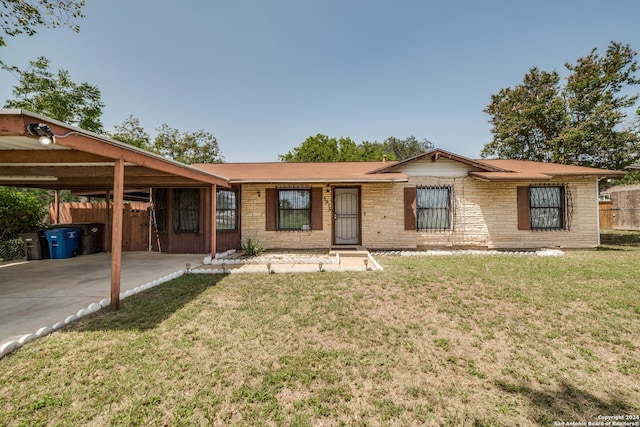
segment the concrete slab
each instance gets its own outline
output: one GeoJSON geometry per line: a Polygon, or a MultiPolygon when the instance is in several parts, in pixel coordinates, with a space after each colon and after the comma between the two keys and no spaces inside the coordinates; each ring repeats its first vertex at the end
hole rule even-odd
{"type": "MultiPolygon", "coordinates": [[[[0,265],[0,347],[22,335],[35,333],[39,329],[64,320],[67,316],[72,315],[91,304],[110,297],[111,254],[100,253],[67,259],[15,262],[0,265]]],[[[122,252],[121,292],[125,292],[185,268],[185,263],[191,263],[192,269],[201,266],[204,255],[179,255],[150,252],[122,252]]]]}

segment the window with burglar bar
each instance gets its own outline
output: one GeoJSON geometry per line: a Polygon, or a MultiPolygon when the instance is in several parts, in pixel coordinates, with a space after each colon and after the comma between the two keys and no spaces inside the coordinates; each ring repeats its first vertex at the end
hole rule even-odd
{"type": "Polygon", "coordinates": [[[237,192],[234,190],[218,189],[216,195],[216,231],[237,231],[237,192]]]}
{"type": "Polygon", "coordinates": [[[277,191],[278,221],[278,230],[302,230],[304,226],[311,226],[311,189],[280,189],[277,191]]]}
{"type": "Polygon", "coordinates": [[[420,230],[447,230],[451,229],[452,208],[451,201],[451,187],[447,186],[432,186],[428,187],[418,187],[416,194],[417,222],[417,228],[420,230]]]}
{"type": "Polygon", "coordinates": [[[200,223],[199,219],[200,213],[200,189],[174,189],[174,232],[178,233],[199,232],[199,227],[200,223]]]}
{"type": "Polygon", "coordinates": [[[565,186],[529,186],[531,230],[562,230],[566,228],[566,199],[565,186]]]}

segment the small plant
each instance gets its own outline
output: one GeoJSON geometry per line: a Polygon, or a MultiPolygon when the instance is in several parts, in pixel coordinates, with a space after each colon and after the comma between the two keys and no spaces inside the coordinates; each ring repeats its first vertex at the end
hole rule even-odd
{"type": "Polygon", "coordinates": [[[241,250],[245,256],[253,257],[258,256],[264,252],[264,246],[258,240],[254,240],[249,237],[242,240],[241,245],[241,250]]]}

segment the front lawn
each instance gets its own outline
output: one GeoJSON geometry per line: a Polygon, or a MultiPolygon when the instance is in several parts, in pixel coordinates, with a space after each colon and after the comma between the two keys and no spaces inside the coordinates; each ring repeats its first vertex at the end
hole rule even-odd
{"type": "Polygon", "coordinates": [[[421,425],[552,425],[562,422],[597,422],[601,416],[640,415],[640,247],[624,244],[597,251],[569,252],[563,257],[501,256],[460,256],[419,258],[379,257],[385,272],[208,276],[191,274],[125,300],[119,312],[102,311],[45,338],[29,344],[0,360],[0,425],[421,425]]]}

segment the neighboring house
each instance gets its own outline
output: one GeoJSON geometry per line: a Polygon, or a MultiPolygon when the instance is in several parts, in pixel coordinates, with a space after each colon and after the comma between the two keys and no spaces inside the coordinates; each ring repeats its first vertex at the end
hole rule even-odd
{"type": "MultiPolygon", "coordinates": [[[[218,251],[239,246],[241,238],[257,239],[268,249],[309,249],[345,245],[360,245],[373,249],[492,248],[501,249],[572,248],[595,248],[599,243],[598,180],[623,173],[593,168],[514,160],[473,160],[438,149],[401,162],[309,163],[230,163],[198,165],[194,167],[228,179],[232,188],[218,190],[217,211],[218,251]]],[[[195,193],[191,196],[159,190],[156,197],[159,212],[173,204],[188,205],[194,202],[195,193]]],[[[181,227],[190,227],[174,217],[181,227]]],[[[162,212],[160,218],[170,217],[162,212]]]]}
{"type": "Polygon", "coordinates": [[[640,230],[640,184],[630,185],[618,186],[607,189],[606,193],[610,196],[612,219],[612,229],[617,230],[640,230]]]}

